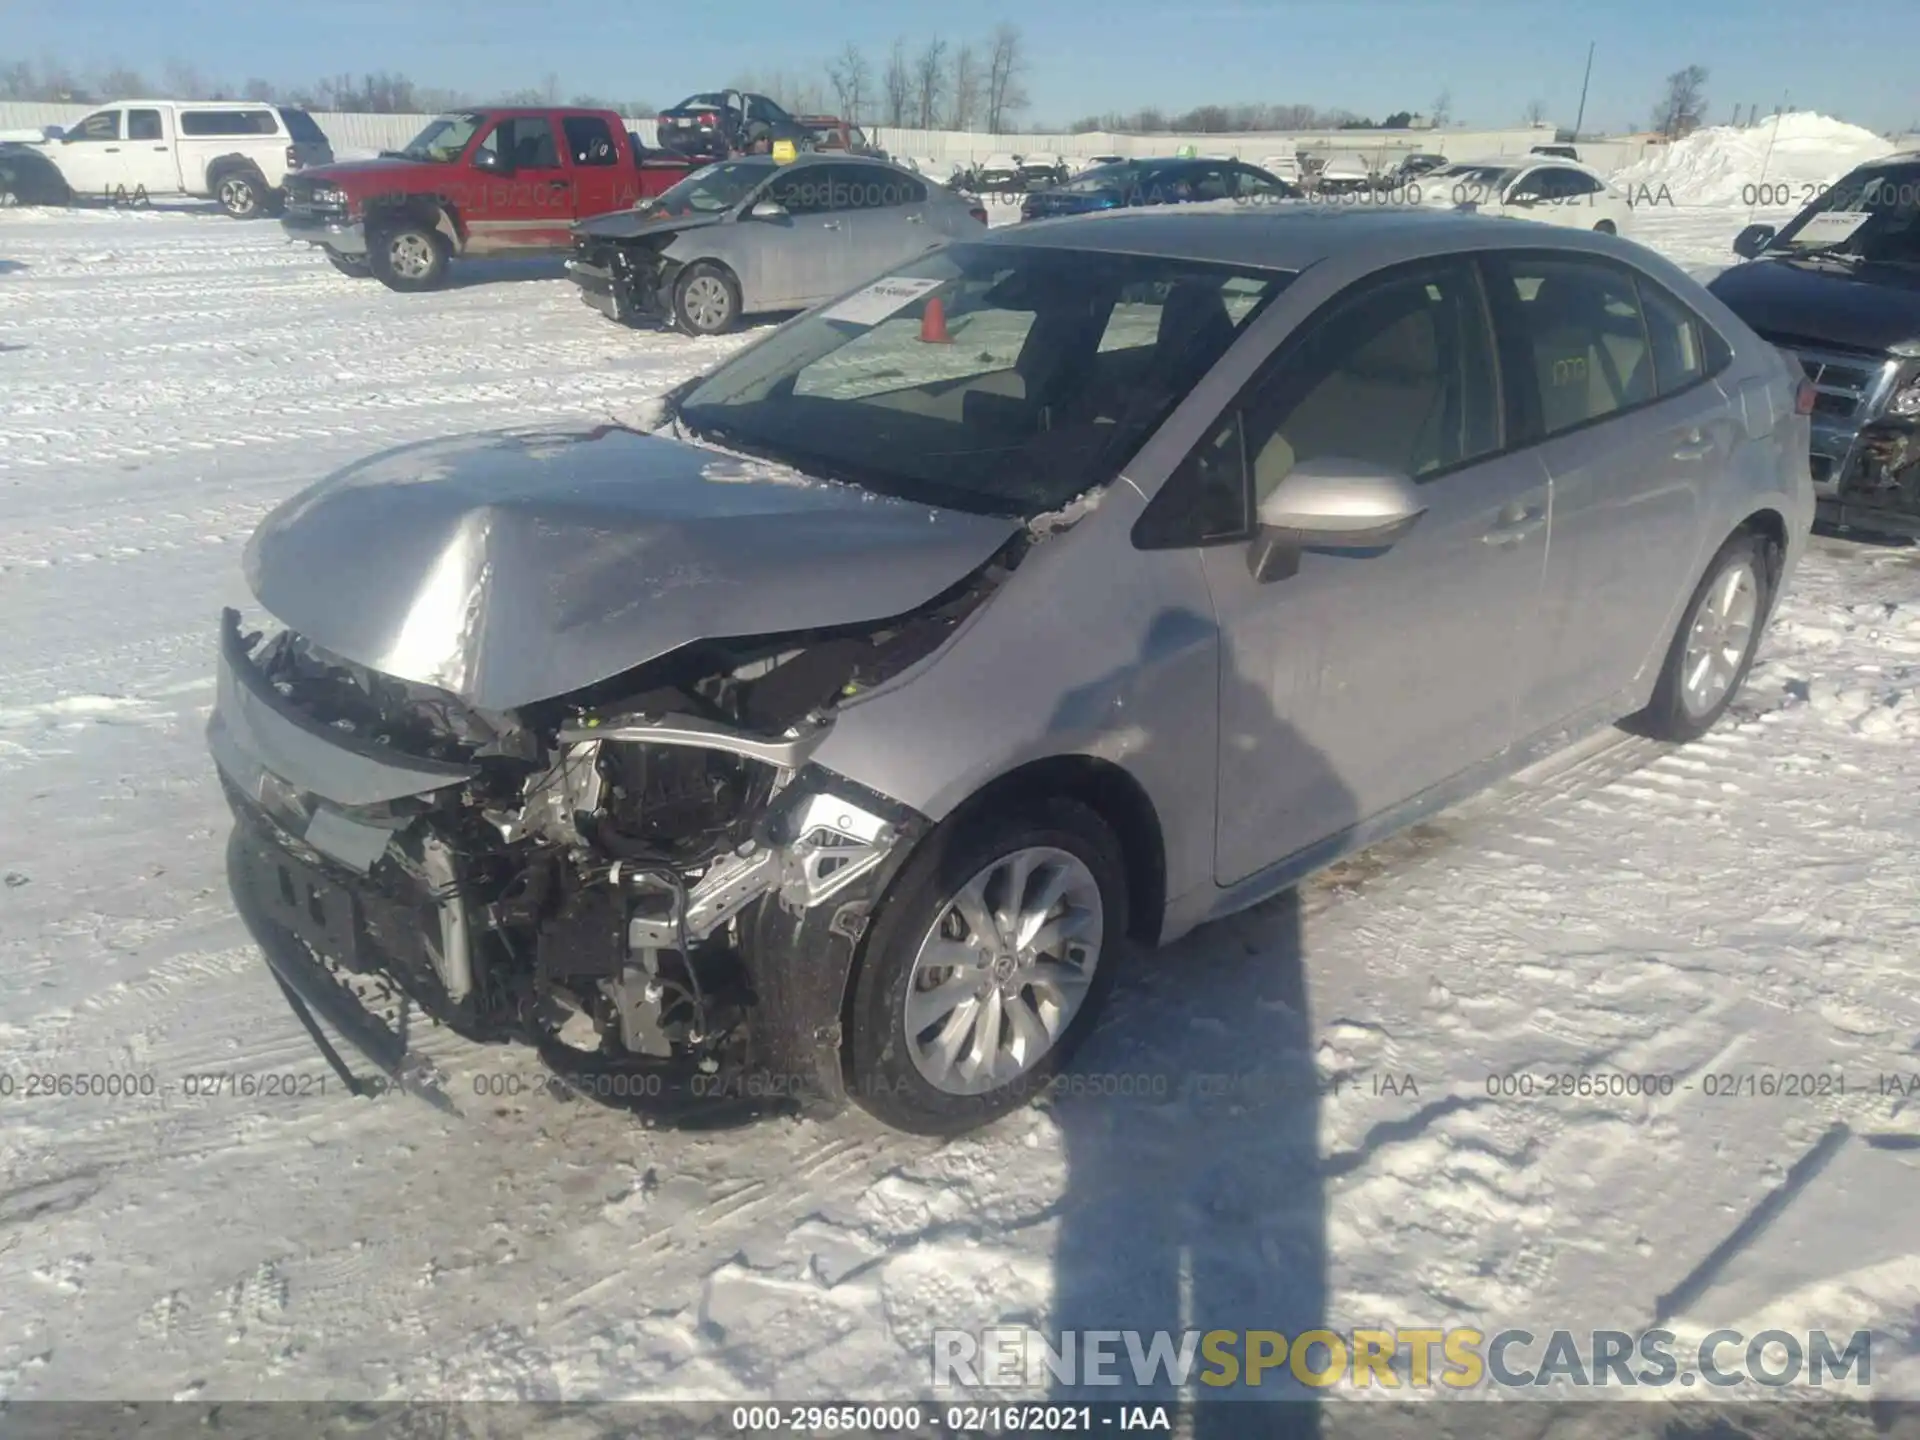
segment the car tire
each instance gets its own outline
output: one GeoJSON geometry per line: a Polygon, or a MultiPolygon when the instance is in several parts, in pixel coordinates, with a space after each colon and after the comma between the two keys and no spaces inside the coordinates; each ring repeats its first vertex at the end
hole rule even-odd
{"type": "Polygon", "coordinates": [[[337,271],[351,278],[359,279],[372,278],[372,269],[369,259],[365,256],[348,256],[327,250],[326,257],[328,261],[337,271]]]}
{"type": "Polygon", "coordinates": [[[1128,901],[1122,848],[1110,827],[1090,807],[1063,797],[1044,797],[940,827],[911,856],[883,902],[865,940],[851,993],[843,1052],[844,1080],[853,1101],[889,1126],[918,1135],[955,1135],[989,1123],[1039,1096],[1095,1022],[1127,950],[1128,901]],[[1080,917],[1077,928],[1024,952],[998,930],[983,949],[971,943],[976,933],[960,912],[971,907],[986,928],[1003,923],[1011,884],[1026,863],[1024,914],[1032,925],[1045,909],[1080,917]],[[1006,1072],[996,1085],[993,1067],[979,1070],[987,1042],[1006,1072]],[[958,1059],[943,1066],[940,1039],[950,1039],[958,1059]],[[969,961],[965,967],[934,965],[931,954],[969,961]],[[969,890],[986,908],[962,898],[969,890]]]}
{"type": "Polygon", "coordinates": [[[1700,737],[1715,725],[1739,692],[1750,669],[1771,605],[1775,561],[1769,541],[1749,530],[1735,533],[1717,552],[1687,604],[1668,651],[1650,705],[1630,720],[1630,728],[1657,739],[1683,743],[1700,737]]]}
{"type": "Polygon", "coordinates": [[[246,168],[234,168],[219,173],[213,184],[214,199],[229,217],[242,220],[257,218],[267,213],[270,201],[270,189],[259,171],[246,168]]]}
{"type": "Polygon", "coordinates": [[[1595,232],[1607,235],[1617,235],[1618,231],[1615,223],[1609,220],[1602,220],[1595,224],[1593,228],[1595,232]]]}
{"type": "Polygon", "coordinates": [[[676,324],[685,333],[695,336],[723,335],[736,326],[741,315],[742,297],[737,279],[723,267],[710,262],[699,262],[687,267],[675,283],[673,293],[673,311],[676,324]]]}
{"type": "Polygon", "coordinates": [[[451,249],[438,230],[424,223],[408,221],[379,230],[369,241],[368,253],[371,273],[390,289],[406,293],[424,292],[437,288],[446,279],[451,249]]]}

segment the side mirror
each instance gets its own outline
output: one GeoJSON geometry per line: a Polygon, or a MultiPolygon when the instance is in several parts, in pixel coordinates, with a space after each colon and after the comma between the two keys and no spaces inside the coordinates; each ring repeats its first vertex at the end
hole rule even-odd
{"type": "Polygon", "coordinates": [[[1755,258],[1765,250],[1776,234],[1776,226],[1758,223],[1747,226],[1737,235],[1732,247],[1737,256],[1748,259],[1755,258]]]}
{"type": "Polygon", "coordinates": [[[753,205],[749,213],[751,218],[769,220],[787,217],[789,213],[786,207],[775,201],[769,200],[761,200],[753,205]]]}
{"type": "Polygon", "coordinates": [[[488,173],[504,175],[512,173],[513,167],[512,162],[496,150],[480,149],[475,152],[472,162],[475,169],[488,173]]]}
{"type": "Polygon", "coordinates": [[[1310,550],[1357,554],[1379,553],[1405,535],[1428,509],[1418,489],[1406,475],[1369,462],[1328,457],[1299,463],[1259,504],[1256,514],[1256,534],[1248,556],[1249,570],[1260,583],[1285,578],[1297,570],[1301,553],[1310,550]]]}

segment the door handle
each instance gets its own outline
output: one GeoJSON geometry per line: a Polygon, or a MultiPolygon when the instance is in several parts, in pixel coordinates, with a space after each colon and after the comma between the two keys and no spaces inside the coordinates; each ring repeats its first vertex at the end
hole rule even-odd
{"type": "Polygon", "coordinates": [[[1545,523],[1545,506],[1524,506],[1515,502],[1501,508],[1493,527],[1481,537],[1486,544],[1510,547],[1537,532],[1545,523]]]}
{"type": "Polygon", "coordinates": [[[925,218],[923,214],[908,214],[906,218],[909,223],[919,224],[923,224],[925,218]]]}
{"type": "Polygon", "coordinates": [[[166,153],[168,149],[167,145],[157,145],[152,147],[155,152],[160,153],[166,153]]]}
{"type": "Polygon", "coordinates": [[[109,147],[104,147],[103,153],[120,153],[118,146],[111,146],[109,147]]]}
{"type": "Polygon", "coordinates": [[[1714,441],[1709,437],[1704,437],[1698,429],[1688,433],[1683,444],[1672,452],[1672,457],[1676,460],[1689,460],[1702,458],[1713,452],[1716,447],[1714,441]]]}
{"type": "Polygon", "coordinates": [[[837,230],[841,228],[841,222],[834,220],[822,221],[822,229],[837,230]]]}

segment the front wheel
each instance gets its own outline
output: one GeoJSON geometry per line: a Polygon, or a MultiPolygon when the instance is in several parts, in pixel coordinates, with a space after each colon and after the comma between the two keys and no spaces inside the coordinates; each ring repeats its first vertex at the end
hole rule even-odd
{"type": "Polygon", "coordinates": [[[252,219],[264,214],[268,207],[268,190],[262,178],[254,172],[239,170],[224,173],[215,184],[215,199],[226,214],[235,219],[252,219]]]}
{"type": "Polygon", "coordinates": [[[1705,734],[1725,713],[1749,672],[1770,607],[1771,573],[1767,541],[1745,530],[1732,536],[1718,551],[1687,606],[1664,663],[1651,704],[1635,718],[1635,728],[1658,739],[1686,742],[1705,734]]]}
{"type": "Polygon", "coordinates": [[[369,261],[372,274],[391,289],[403,292],[418,292],[434,289],[444,281],[449,263],[449,248],[444,238],[437,230],[420,223],[409,223],[385,231],[369,241],[369,261]]]}
{"type": "Polygon", "coordinates": [[[1116,836],[1095,811],[1072,800],[1052,796],[934,832],[903,869],[868,936],[854,988],[844,1058],[848,1092],[864,1109],[896,1128],[919,1134],[952,1135],[986,1124],[1038,1096],[1094,1022],[1124,948],[1128,917],[1124,859],[1116,836]]]}
{"type": "Polygon", "coordinates": [[[716,265],[702,262],[688,267],[674,287],[673,303],[676,322],[683,331],[694,336],[710,336],[724,334],[738,322],[741,309],[741,296],[738,284],[728,272],[716,265]]]}

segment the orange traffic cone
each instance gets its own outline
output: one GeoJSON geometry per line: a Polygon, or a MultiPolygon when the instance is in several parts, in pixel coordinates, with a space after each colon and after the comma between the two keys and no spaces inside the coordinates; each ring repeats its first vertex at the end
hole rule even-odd
{"type": "Polygon", "coordinates": [[[919,338],[922,343],[943,344],[953,343],[947,329],[943,301],[937,297],[928,300],[925,306],[919,338]]]}

